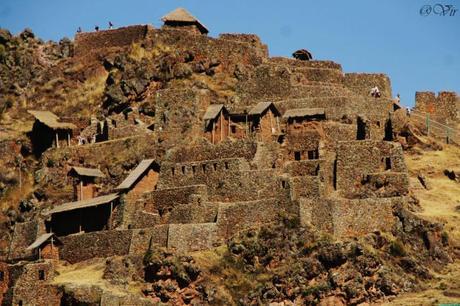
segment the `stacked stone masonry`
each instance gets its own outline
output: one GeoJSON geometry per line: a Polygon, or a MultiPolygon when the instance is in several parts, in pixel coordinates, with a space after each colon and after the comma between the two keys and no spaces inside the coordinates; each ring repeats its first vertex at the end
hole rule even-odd
{"type": "MultiPolygon", "coordinates": [[[[160,88],[148,101],[155,112],[148,116],[134,109],[129,112],[109,115],[101,121],[89,117],[81,135],[89,142],[95,137],[97,144],[49,149],[42,158],[47,166],[42,178],[66,190],[70,187],[65,175],[71,166],[98,168],[106,175],[100,179],[100,194],[119,193],[119,203],[101,231],[77,232],[60,238],[59,259],[72,263],[100,257],[122,256],[142,258],[149,249],[161,247],[186,252],[207,249],[220,245],[238,232],[276,221],[279,216],[288,213],[295,214],[304,226],[311,226],[339,237],[361,235],[375,231],[389,231],[395,222],[392,207],[407,201],[408,176],[400,144],[384,141],[393,110],[392,92],[389,78],[382,74],[344,73],[340,64],[329,61],[306,61],[268,56],[268,49],[255,34],[222,34],[217,38],[194,34],[174,27],[155,29],[149,26],[132,26],[113,30],[78,34],[75,38],[75,57],[129,48],[136,42],[148,50],[171,50],[193,54],[193,61],[209,67],[212,61],[214,75],[231,75],[232,87],[228,96],[218,96],[209,86],[173,87],[160,88]],[[229,113],[222,138],[215,142],[206,137],[204,116],[207,108],[214,104],[224,104],[229,113]],[[260,102],[272,102],[281,116],[273,121],[274,113],[261,121],[260,131],[252,131],[244,116],[260,102]],[[128,189],[114,189],[143,159],[154,159],[157,167],[144,172],[128,189]],[[286,111],[321,109],[321,115],[300,117],[290,121],[282,116],[286,111]],[[231,116],[240,116],[240,130],[232,132],[231,116]],[[370,97],[369,91],[377,85],[383,95],[379,98],[370,97]],[[99,152],[117,152],[113,156],[99,152]]],[[[1,289],[3,300],[25,305],[37,303],[59,305],[60,292],[50,285],[54,272],[53,260],[23,264],[15,262],[33,255],[24,250],[43,233],[47,221],[38,219],[30,223],[17,223],[12,239],[7,264],[0,265],[0,270],[5,271],[1,289]],[[25,290],[25,283],[33,284],[33,288],[25,290]]],[[[419,93],[417,107],[428,112],[434,104],[434,113],[450,121],[454,116],[451,93],[442,93],[438,96],[419,93]]],[[[109,304],[124,303],[121,298],[105,295],[100,299],[109,304]]],[[[71,198],[49,199],[48,206],[57,207],[71,198]]]]}

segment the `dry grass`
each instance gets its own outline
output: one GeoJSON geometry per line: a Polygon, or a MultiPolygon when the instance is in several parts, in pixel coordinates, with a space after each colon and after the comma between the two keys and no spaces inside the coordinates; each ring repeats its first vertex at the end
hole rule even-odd
{"type": "Polygon", "coordinates": [[[105,88],[105,85],[108,74],[106,71],[105,73],[98,75],[88,79],[80,86],[76,89],[66,94],[66,100],[65,105],[58,106],[63,109],[80,109],[79,114],[82,116],[86,116],[88,117],[92,115],[94,110],[98,108],[101,104],[105,88]]]}
{"type": "MultiPolygon", "coordinates": [[[[413,190],[419,201],[423,210],[418,214],[426,219],[443,223],[448,234],[450,243],[454,246],[460,246],[460,212],[456,211],[456,207],[460,205],[460,184],[451,180],[444,175],[444,170],[453,168],[460,169],[460,148],[453,146],[445,146],[442,151],[435,151],[421,152],[421,155],[406,155],[406,160],[411,178],[416,181],[417,173],[421,172],[426,177],[431,188],[430,190],[421,189],[413,190]]],[[[415,293],[404,294],[386,305],[435,305],[460,302],[460,262],[457,260],[438,273],[434,273],[435,278],[425,285],[425,290],[415,293]]]]}
{"type": "Polygon", "coordinates": [[[89,262],[83,262],[72,265],[63,265],[61,262],[56,268],[58,275],[53,279],[53,284],[62,285],[68,284],[70,283],[74,285],[94,285],[104,287],[107,285],[107,281],[102,278],[105,265],[104,260],[96,260],[89,262]]]}
{"type": "Polygon", "coordinates": [[[243,268],[241,267],[235,262],[226,257],[228,252],[226,244],[214,249],[197,252],[191,254],[200,268],[204,271],[206,282],[212,284],[216,289],[216,304],[235,305],[238,298],[248,294],[251,289],[256,288],[257,284],[265,283],[269,281],[270,276],[260,273],[245,273],[243,268]]]}
{"type": "Polygon", "coordinates": [[[78,286],[86,287],[89,286],[95,286],[100,288],[104,291],[107,291],[119,296],[123,296],[132,293],[136,294],[141,292],[141,288],[140,284],[132,282],[126,287],[117,286],[104,279],[103,275],[105,267],[105,263],[106,259],[94,259],[74,264],[67,264],[59,263],[56,269],[58,275],[53,280],[52,284],[63,286],[69,285],[73,287],[78,286]]]}
{"type": "Polygon", "coordinates": [[[444,173],[444,169],[460,169],[460,148],[453,146],[447,146],[441,151],[431,151],[422,153],[422,155],[410,155],[406,156],[406,162],[408,166],[410,175],[414,179],[416,179],[417,173],[421,172],[426,177],[431,188],[430,190],[420,189],[416,190],[415,193],[421,204],[423,210],[420,214],[421,216],[431,220],[444,223],[448,232],[454,243],[460,242],[460,214],[455,208],[460,205],[460,183],[450,180],[444,173]]]}
{"type": "Polygon", "coordinates": [[[24,195],[30,194],[34,189],[33,185],[34,183],[32,175],[27,173],[23,171],[22,174],[22,185],[20,189],[19,186],[17,186],[11,189],[5,196],[2,200],[0,204],[0,208],[3,212],[11,206],[17,207],[21,200],[24,199],[24,195]]]}

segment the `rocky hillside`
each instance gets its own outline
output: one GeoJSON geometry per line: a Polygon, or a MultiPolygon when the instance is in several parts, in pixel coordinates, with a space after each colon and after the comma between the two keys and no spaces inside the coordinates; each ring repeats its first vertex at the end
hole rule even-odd
{"type": "MultiPolygon", "coordinates": [[[[191,122],[198,111],[182,100],[223,103],[236,112],[248,106],[250,99],[262,100],[266,97],[276,97],[283,108],[293,107],[288,103],[322,103],[327,99],[351,112],[355,106],[345,103],[360,103],[367,98],[351,90],[361,84],[343,85],[339,65],[331,62],[322,63],[321,70],[297,68],[311,77],[308,81],[281,65],[284,59],[265,59],[265,46],[252,36],[239,37],[230,35],[220,38],[223,43],[236,40],[244,47],[237,56],[234,50],[214,50],[217,44],[210,39],[205,51],[196,46],[202,40],[187,41],[176,34],[149,36],[141,42],[75,55],[75,42],[63,38],[59,43],[42,41],[27,29],[15,37],[3,28],[0,32],[0,233],[0,256],[8,255],[15,224],[41,218],[44,210],[72,199],[72,185],[64,179],[70,164],[96,165],[106,175],[100,182],[108,193],[145,157],[154,157],[176,163],[187,162],[189,154],[206,161],[218,151],[199,136],[196,126],[201,127],[201,123],[191,122]],[[45,151],[42,155],[35,154],[29,136],[34,120],[27,110],[32,109],[50,110],[83,130],[92,119],[125,118],[129,108],[136,108],[144,121],[157,126],[162,123],[177,124],[176,120],[191,121],[170,133],[132,135],[87,146],[45,151]],[[207,152],[195,152],[195,147],[207,147],[207,152]],[[289,92],[290,102],[283,101],[285,92],[289,92]],[[160,110],[162,118],[154,117],[160,110]],[[199,97],[194,92],[206,93],[199,97]]],[[[393,204],[391,211],[396,223],[387,231],[376,231],[355,237],[335,237],[301,222],[297,216],[288,213],[276,215],[276,221],[233,235],[221,246],[210,250],[182,253],[151,245],[143,256],[128,255],[94,259],[73,264],[59,262],[51,284],[59,293],[61,305],[150,305],[163,303],[170,305],[365,305],[369,303],[387,303],[394,305],[452,302],[460,299],[459,267],[460,247],[459,217],[460,211],[460,151],[453,145],[446,146],[424,136],[403,112],[398,112],[393,122],[394,140],[402,145],[411,181],[407,204],[393,204]]],[[[241,140],[221,150],[228,156],[254,158],[247,171],[260,167],[274,168],[278,160],[271,145],[261,148],[241,140]]],[[[349,125],[352,120],[345,115],[336,121],[349,125]]],[[[326,147],[334,147],[333,140],[327,140],[326,147]]],[[[396,192],[384,187],[382,192],[396,192]]]]}

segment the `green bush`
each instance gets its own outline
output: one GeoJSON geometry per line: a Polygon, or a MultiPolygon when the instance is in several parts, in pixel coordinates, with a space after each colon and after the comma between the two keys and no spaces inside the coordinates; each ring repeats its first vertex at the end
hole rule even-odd
{"type": "Polygon", "coordinates": [[[407,253],[403,245],[400,241],[394,240],[396,241],[392,241],[390,245],[390,254],[395,257],[401,257],[406,256],[407,253]]]}
{"type": "Polygon", "coordinates": [[[442,231],[441,237],[441,241],[443,245],[444,246],[448,246],[449,244],[449,237],[448,233],[444,231],[443,233],[442,231]]]}

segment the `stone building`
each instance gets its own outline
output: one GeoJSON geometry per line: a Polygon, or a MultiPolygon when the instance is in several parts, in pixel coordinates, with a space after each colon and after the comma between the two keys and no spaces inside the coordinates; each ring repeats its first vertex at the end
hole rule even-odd
{"type": "Polygon", "coordinates": [[[249,111],[249,113],[251,120],[251,132],[256,134],[256,138],[261,141],[268,141],[277,140],[281,133],[280,124],[280,113],[276,107],[272,102],[260,102],[249,111]]]}
{"type": "Polygon", "coordinates": [[[104,177],[104,174],[98,169],[94,169],[74,166],[69,172],[68,175],[73,178],[74,195],[74,199],[77,201],[93,198],[97,196],[100,187],[96,183],[96,179],[104,177]]]}
{"type": "Polygon", "coordinates": [[[250,122],[250,118],[248,113],[245,109],[244,112],[238,113],[234,112],[230,113],[229,119],[230,121],[230,137],[237,139],[242,139],[248,136],[250,132],[249,129],[250,122]]]}
{"type": "Polygon", "coordinates": [[[46,233],[37,238],[26,250],[33,250],[37,259],[44,259],[59,260],[59,249],[62,243],[57,236],[53,233],[46,233]]]}
{"type": "Polygon", "coordinates": [[[132,218],[137,209],[136,202],[144,193],[153,191],[157,188],[158,180],[159,180],[160,166],[156,163],[154,159],[147,159],[141,161],[135,169],[131,171],[124,181],[116,187],[116,190],[120,192],[123,196],[123,206],[121,226],[130,228],[133,222],[132,218]]]}
{"type": "Polygon", "coordinates": [[[76,233],[98,231],[111,229],[112,225],[114,210],[118,208],[119,200],[119,195],[116,193],[112,193],[104,196],[100,196],[95,198],[62,204],[44,213],[51,219],[47,222],[47,230],[54,233],[58,236],[64,236],[76,233]]]}
{"type": "Polygon", "coordinates": [[[182,29],[187,31],[191,33],[200,34],[206,34],[210,31],[195,17],[188,12],[188,11],[183,8],[178,8],[173,11],[162,17],[161,19],[164,23],[163,28],[169,28],[182,29]]]}
{"type": "Polygon", "coordinates": [[[441,91],[437,95],[433,92],[416,92],[415,97],[415,109],[418,111],[429,114],[433,120],[446,124],[454,124],[460,122],[460,96],[456,95],[458,94],[454,92],[441,91]]]}
{"type": "Polygon", "coordinates": [[[230,118],[229,113],[223,104],[215,104],[209,106],[204,114],[203,119],[205,122],[205,136],[211,143],[215,144],[220,142],[224,140],[229,136],[230,124],[230,118]]]}
{"type": "Polygon", "coordinates": [[[27,112],[36,118],[32,130],[29,134],[32,144],[34,153],[38,156],[47,149],[53,146],[57,148],[65,145],[70,146],[73,133],[73,130],[77,128],[74,124],[61,122],[59,121],[59,117],[51,112],[47,111],[30,110],[27,112]]]}
{"type": "Polygon", "coordinates": [[[286,121],[286,133],[293,135],[297,134],[301,134],[307,130],[309,130],[309,126],[308,122],[326,120],[325,110],[322,108],[303,108],[299,109],[290,109],[284,113],[283,117],[286,121]]]}

